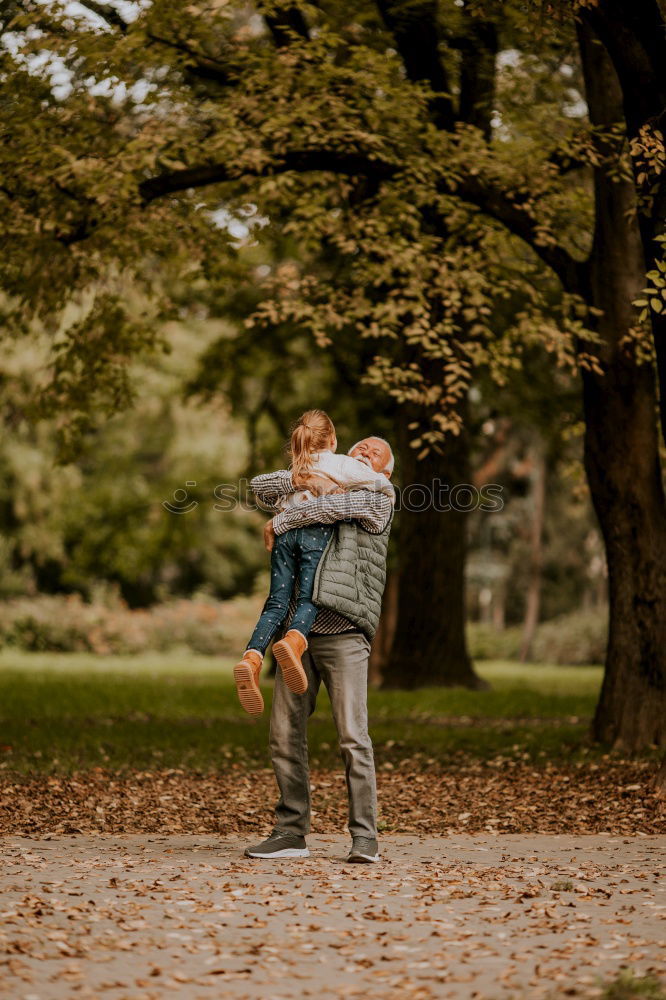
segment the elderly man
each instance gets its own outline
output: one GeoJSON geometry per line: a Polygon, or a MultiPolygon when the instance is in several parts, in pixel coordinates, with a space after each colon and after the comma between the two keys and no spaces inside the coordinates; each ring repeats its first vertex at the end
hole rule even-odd
{"type": "MultiPolygon", "coordinates": [[[[268,859],[309,856],[305,838],[310,829],[310,787],[306,730],[322,680],[328,691],[345,769],[349,802],[349,831],[353,840],[347,861],[363,863],[378,861],[376,786],[373,750],[368,732],[367,709],[367,676],[370,645],[378,623],[386,572],[386,557],[393,507],[387,494],[364,490],[324,495],[282,511],[268,523],[265,535],[269,549],[274,535],[309,524],[336,523],[336,529],[320,563],[315,582],[313,601],[321,608],[310,633],[303,663],[309,682],[305,695],[296,695],[287,688],[279,671],[276,678],[270,726],[270,752],[280,794],[276,810],[276,828],[264,842],[245,850],[248,857],[268,859]]],[[[317,484],[307,476],[294,483],[288,469],[254,478],[250,485],[262,506],[275,509],[276,500],[304,487],[317,493],[317,484]]],[[[348,454],[390,477],[395,463],[389,443],[376,436],[359,441],[348,454]]]]}

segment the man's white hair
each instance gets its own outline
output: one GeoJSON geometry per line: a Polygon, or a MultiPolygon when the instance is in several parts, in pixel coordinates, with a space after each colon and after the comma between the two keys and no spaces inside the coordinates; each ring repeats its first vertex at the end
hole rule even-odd
{"type": "Polygon", "coordinates": [[[388,447],[389,455],[389,459],[384,467],[380,472],[385,473],[390,476],[394,470],[395,460],[392,449],[388,441],[376,435],[370,435],[356,442],[349,450],[347,454],[350,456],[354,449],[364,441],[371,439],[380,441],[388,447]]]}

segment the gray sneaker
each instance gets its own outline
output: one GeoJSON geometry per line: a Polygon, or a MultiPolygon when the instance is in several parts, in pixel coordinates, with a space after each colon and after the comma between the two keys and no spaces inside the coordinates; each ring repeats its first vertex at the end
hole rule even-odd
{"type": "Polygon", "coordinates": [[[353,863],[372,863],[380,860],[380,856],[378,852],[378,844],[375,838],[353,837],[352,847],[346,861],[353,863]]]}
{"type": "Polygon", "coordinates": [[[309,858],[309,851],[306,845],[305,838],[286,831],[274,830],[265,841],[255,846],[247,848],[244,853],[246,857],[268,859],[299,858],[309,858]]]}

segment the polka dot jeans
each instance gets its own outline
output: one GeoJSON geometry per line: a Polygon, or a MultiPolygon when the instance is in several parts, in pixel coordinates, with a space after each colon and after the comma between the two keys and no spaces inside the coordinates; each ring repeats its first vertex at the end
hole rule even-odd
{"type": "Polygon", "coordinates": [[[263,653],[287,618],[291,596],[297,581],[298,597],[295,611],[289,626],[307,636],[314,623],[318,610],[312,601],[316,570],[334,529],[332,525],[311,525],[306,527],[292,529],[276,537],[271,558],[271,581],[269,595],[247,648],[256,649],[263,653]]]}

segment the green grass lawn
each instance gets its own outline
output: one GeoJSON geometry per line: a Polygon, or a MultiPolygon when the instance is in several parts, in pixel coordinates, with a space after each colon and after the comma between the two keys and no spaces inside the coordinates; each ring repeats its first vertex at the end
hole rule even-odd
{"type": "MultiPolygon", "coordinates": [[[[239,759],[251,766],[266,766],[271,681],[263,683],[267,709],[261,720],[253,720],[240,710],[231,677],[232,660],[193,655],[189,652],[122,657],[97,657],[86,654],[28,654],[4,650],[0,655],[0,767],[14,772],[46,771],[64,773],[95,766],[115,769],[168,767],[200,770],[217,769],[239,759]]],[[[588,729],[601,681],[601,667],[524,666],[506,662],[482,662],[477,671],[493,685],[489,692],[430,688],[413,692],[369,691],[371,729],[379,764],[407,758],[445,763],[462,754],[484,759],[498,755],[521,756],[534,760],[576,758],[604,753],[589,743],[588,729]]],[[[338,764],[336,736],[324,690],[309,729],[313,761],[325,766],[338,764]]]]}

